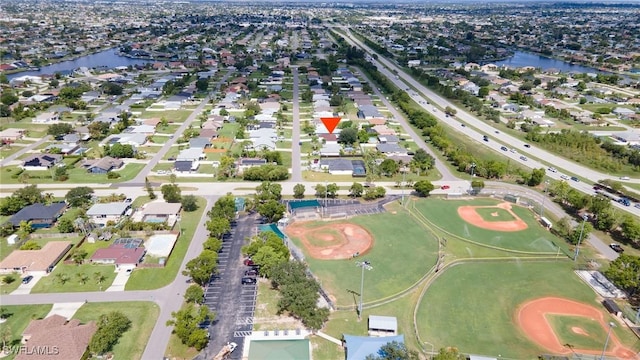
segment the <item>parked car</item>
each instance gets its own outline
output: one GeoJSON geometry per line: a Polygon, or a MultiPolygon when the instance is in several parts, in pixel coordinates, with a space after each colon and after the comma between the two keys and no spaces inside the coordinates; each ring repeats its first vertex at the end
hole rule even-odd
{"type": "Polygon", "coordinates": [[[619,244],[615,243],[611,243],[609,247],[618,253],[623,253],[624,251],[624,249],[619,244]]]}
{"type": "Polygon", "coordinates": [[[257,280],[255,278],[249,277],[243,277],[242,280],[242,284],[244,285],[249,284],[251,285],[256,284],[257,280]]]}
{"type": "Polygon", "coordinates": [[[249,257],[248,259],[244,259],[244,262],[243,262],[245,266],[250,266],[254,265],[254,263],[249,257]]]}
{"type": "Polygon", "coordinates": [[[250,277],[259,275],[258,274],[258,270],[254,269],[250,269],[250,270],[245,271],[244,275],[250,277]]]}
{"type": "Polygon", "coordinates": [[[32,274],[27,276],[22,279],[22,284],[28,284],[33,278],[32,274]]]}

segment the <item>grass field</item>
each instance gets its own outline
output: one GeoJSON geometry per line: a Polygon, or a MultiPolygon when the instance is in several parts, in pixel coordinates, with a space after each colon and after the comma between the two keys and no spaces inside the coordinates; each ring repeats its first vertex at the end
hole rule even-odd
{"type": "MultiPolygon", "coordinates": [[[[528,230],[513,232],[499,232],[478,228],[462,220],[457,213],[458,207],[467,205],[480,206],[491,206],[499,203],[500,201],[492,199],[454,200],[437,199],[433,198],[414,201],[415,207],[426,219],[439,228],[447,232],[451,235],[466,239],[475,242],[499,248],[518,251],[556,253],[558,243],[563,242],[541,226],[528,209],[514,205],[512,211],[528,225],[528,230]]],[[[490,213],[501,209],[488,209],[490,213]]]]}
{"type": "Polygon", "coordinates": [[[140,359],[146,345],[159,313],[159,308],[154,302],[116,302],[114,303],[89,303],[82,306],[73,317],[83,322],[96,320],[102,315],[114,311],[120,311],[131,320],[131,325],[130,329],[121,334],[118,343],[114,346],[113,351],[114,357],[118,359],[140,359]]]}
{"type": "Polygon", "coordinates": [[[499,208],[476,208],[476,212],[486,221],[512,221],[516,219],[507,210],[499,208]]]}
{"type": "MultiPolygon", "coordinates": [[[[579,349],[598,350],[602,351],[607,332],[598,321],[579,316],[569,316],[552,314],[548,314],[546,318],[562,344],[570,344],[575,348],[579,349]],[[586,334],[579,334],[572,330],[573,327],[580,327],[586,334]]],[[[609,344],[608,349],[613,348],[612,344],[609,344]]]]}
{"type": "MultiPolygon", "coordinates": [[[[365,274],[364,302],[381,299],[397,293],[406,289],[419,280],[436,263],[438,245],[436,240],[408,215],[404,213],[393,214],[388,213],[357,217],[347,220],[366,229],[374,236],[374,245],[360,261],[366,260],[370,261],[373,269],[365,274]]],[[[361,271],[352,260],[318,260],[306,255],[306,260],[314,274],[320,279],[322,285],[335,299],[337,305],[345,306],[354,305],[354,296],[346,290],[360,291],[361,271]]],[[[299,239],[293,239],[297,246],[302,247],[299,239]]],[[[323,221],[322,225],[329,224],[323,221]]]]}
{"type": "Polygon", "coordinates": [[[32,289],[31,293],[75,292],[94,291],[100,291],[104,290],[110,286],[116,276],[113,265],[100,265],[94,264],[70,265],[59,263],[51,274],[42,278],[32,289]],[[56,274],[66,275],[69,279],[64,283],[62,283],[56,274]],[[85,282],[81,282],[81,275],[87,276],[85,282]],[[102,278],[101,284],[98,281],[99,277],[95,273],[101,274],[102,278]]]}
{"type": "MultiPolygon", "coordinates": [[[[52,308],[52,305],[47,304],[43,305],[31,305],[9,306],[3,306],[9,315],[5,323],[0,324],[0,329],[4,329],[7,328],[11,330],[11,337],[7,344],[8,345],[19,346],[22,333],[29,324],[32,319],[39,319],[44,318],[52,308]]],[[[9,360],[15,358],[16,353],[3,358],[9,360]]]]}
{"type": "MultiPolygon", "coordinates": [[[[84,169],[76,167],[67,171],[69,178],[63,182],[53,180],[51,176],[51,171],[25,171],[24,173],[29,175],[26,182],[31,184],[54,183],[60,183],[61,185],[73,183],[114,183],[127,181],[133,179],[143,168],[145,164],[135,163],[131,163],[116,171],[121,176],[116,179],[108,179],[106,174],[95,174],[89,173],[84,169]]],[[[10,175],[17,173],[21,170],[18,166],[9,166],[0,171],[0,183],[5,184],[17,184],[21,182],[18,178],[14,178],[10,175]]]]}
{"type": "MultiPolygon", "coordinates": [[[[595,293],[572,272],[572,263],[566,261],[550,262],[517,262],[475,263],[462,264],[446,269],[427,291],[418,308],[417,328],[421,338],[434,344],[436,348],[444,346],[457,346],[461,352],[496,356],[500,354],[503,358],[526,359],[534,358],[544,352],[528,339],[516,324],[514,318],[517,307],[526,301],[541,297],[552,296],[562,297],[586,303],[604,310],[597,302],[595,293]]],[[[640,349],[640,341],[626,328],[618,327],[613,330],[625,345],[636,350],[640,349]]],[[[605,316],[607,322],[612,318],[605,316]]]]}

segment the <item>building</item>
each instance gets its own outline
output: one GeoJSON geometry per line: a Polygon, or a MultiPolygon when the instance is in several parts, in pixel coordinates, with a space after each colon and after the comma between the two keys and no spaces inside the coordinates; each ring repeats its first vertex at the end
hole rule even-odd
{"type": "Polygon", "coordinates": [[[246,169],[259,166],[266,165],[267,163],[266,159],[258,158],[240,158],[236,163],[237,172],[240,174],[244,172],[246,169]]]}
{"type": "Polygon", "coordinates": [[[163,223],[165,222],[170,223],[174,223],[179,216],[181,211],[182,207],[181,203],[169,203],[162,201],[157,201],[146,204],[141,211],[141,217],[140,221],[144,222],[155,223],[163,223]]]}
{"type": "Polygon", "coordinates": [[[85,358],[90,340],[97,330],[97,325],[93,321],[83,325],[76,319],[68,320],[64,317],[59,315],[52,315],[44,319],[36,320],[32,320],[22,333],[23,342],[28,349],[41,349],[50,351],[40,351],[20,352],[15,358],[15,360],[80,360],[85,358]]]}
{"type": "Polygon", "coordinates": [[[88,210],[86,214],[93,223],[100,226],[105,226],[109,221],[117,223],[125,216],[131,212],[131,204],[126,202],[116,202],[112,203],[99,203],[95,204],[88,210]]]}
{"type": "Polygon", "coordinates": [[[389,336],[393,336],[397,335],[397,331],[398,327],[397,322],[397,317],[385,316],[370,315],[368,319],[368,332],[369,336],[376,336],[380,337],[389,336]]]}
{"type": "Polygon", "coordinates": [[[9,221],[13,227],[19,227],[22,221],[31,222],[31,227],[35,229],[42,228],[50,228],[64,212],[66,208],[66,202],[57,202],[49,205],[38,203],[30,205],[21,209],[9,219],[9,221]]]}
{"type": "Polygon", "coordinates": [[[46,112],[36,116],[32,121],[33,123],[44,124],[52,124],[57,123],[61,120],[58,113],[50,112],[46,112]]]}
{"type": "Polygon", "coordinates": [[[100,159],[87,159],[82,163],[82,167],[86,168],[88,172],[101,174],[121,168],[124,164],[123,160],[107,156],[100,159]]]}
{"type": "Polygon", "coordinates": [[[72,247],[71,241],[50,241],[44,245],[40,250],[15,250],[9,254],[6,258],[0,261],[0,273],[5,274],[15,272],[26,274],[40,273],[44,275],[52,270],[55,266],[66,254],[72,247]]]}
{"type": "Polygon", "coordinates": [[[20,129],[8,128],[1,131],[0,132],[0,141],[5,141],[14,142],[20,139],[24,136],[24,129],[20,129]]]}
{"type": "Polygon", "coordinates": [[[114,243],[108,247],[96,250],[91,259],[91,263],[108,264],[114,264],[118,268],[123,266],[128,267],[134,267],[143,261],[146,251],[142,244],[142,239],[132,238],[122,238],[114,241],[114,243]]]}
{"type": "Polygon", "coordinates": [[[22,166],[24,170],[32,170],[36,171],[43,170],[47,170],[58,163],[62,160],[62,155],[56,154],[34,154],[27,157],[23,162],[22,166]]]}
{"type": "Polygon", "coordinates": [[[383,337],[375,337],[355,336],[343,334],[346,351],[346,360],[364,360],[367,356],[377,354],[380,349],[388,343],[395,341],[396,342],[404,344],[404,336],[400,335],[383,337]]]}

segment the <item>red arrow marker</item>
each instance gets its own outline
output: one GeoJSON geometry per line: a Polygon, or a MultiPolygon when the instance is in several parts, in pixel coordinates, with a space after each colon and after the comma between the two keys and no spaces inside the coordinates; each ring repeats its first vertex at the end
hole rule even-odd
{"type": "Polygon", "coordinates": [[[331,135],[342,118],[338,117],[322,117],[324,118],[320,118],[322,122],[325,126],[331,135]]]}

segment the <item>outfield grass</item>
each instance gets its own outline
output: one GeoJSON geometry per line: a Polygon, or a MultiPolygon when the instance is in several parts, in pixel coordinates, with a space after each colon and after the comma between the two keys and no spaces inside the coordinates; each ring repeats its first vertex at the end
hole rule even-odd
{"type": "Polygon", "coordinates": [[[130,329],[120,335],[119,341],[113,348],[113,354],[116,359],[141,359],[145,347],[147,343],[159,313],[159,308],[154,302],[115,302],[113,303],[89,303],[82,306],[75,314],[73,318],[78,319],[84,323],[97,320],[102,315],[114,311],[120,311],[131,320],[131,325],[130,329]]]}
{"type": "Polygon", "coordinates": [[[182,212],[180,224],[182,231],[164,268],[140,268],[132,273],[125,287],[125,290],[150,290],[159,288],[167,285],[173,281],[180,267],[196,229],[197,225],[202,217],[206,203],[205,198],[197,197],[198,210],[188,213],[182,212]]]}
{"type": "MultiPolygon", "coordinates": [[[[419,334],[423,341],[430,341],[437,348],[445,346],[457,346],[461,352],[495,356],[499,354],[504,358],[531,359],[545,352],[527,338],[514,322],[514,317],[518,306],[526,301],[545,296],[556,296],[583,302],[605,311],[597,301],[595,293],[573,273],[572,263],[567,261],[547,262],[516,262],[509,262],[460,264],[445,270],[426,292],[418,308],[417,326],[419,334]]],[[[640,341],[625,328],[619,326],[613,330],[627,346],[636,350],[640,349],[640,341]]],[[[605,320],[612,320],[610,316],[606,315],[605,320]]]]}
{"type": "MultiPolygon", "coordinates": [[[[52,308],[52,305],[48,304],[42,305],[9,305],[1,307],[4,309],[10,314],[5,323],[0,324],[0,329],[4,330],[5,328],[9,328],[11,331],[11,337],[6,346],[10,345],[17,346],[21,345],[20,341],[22,337],[22,333],[29,324],[31,320],[44,318],[52,308]]],[[[9,360],[15,358],[15,353],[3,358],[9,360]]]]}
{"type": "MultiPolygon", "coordinates": [[[[599,350],[603,349],[605,339],[607,335],[607,330],[603,328],[601,324],[596,320],[585,317],[577,316],[569,316],[557,314],[547,314],[546,318],[549,323],[558,337],[559,341],[563,344],[571,344],[574,348],[578,349],[599,350]],[[573,331],[571,327],[579,327],[589,335],[579,334],[573,331]]],[[[609,351],[613,346],[611,342],[608,347],[609,351]]]]}
{"type": "MultiPolygon", "coordinates": [[[[514,205],[512,211],[528,225],[528,229],[515,232],[500,232],[478,228],[462,220],[457,212],[458,207],[467,205],[478,206],[488,206],[497,204],[502,201],[491,199],[457,200],[449,200],[433,198],[414,201],[415,207],[431,223],[449,234],[478,243],[504,249],[519,251],[556,254],[558,248],[555,244],[565,242],[556,237],[540,225],[528,209],[514,205]]],[[[499,209],[489,209],[493,212],[499,209]]]]}
{"type": "Polygon", "coordinates": [[[507,210],[499,208],[477,208],[476,211],[483,219],[483,220],[491,222],[496,221],[512,221],[516,219],[507,210]]]}
{"type": "MultiPolygon", "coordinates": [[[[367,260],[371,262],[373,269],[365,273],[365,281],[364,302],[378,300],[405,290],[420,279],[436,263],[438,246],[437,241],[409,216],[403,212],[396,214],[387,213],[351,218],[348,222],[362,226],[374,236],[374,245],[359,261],[367,260]]],[[[322,285],[335,299],[337,305],[344,306],[354,305],[353,295],[346,290],[360,291],[361,271],[355,264],[355,260],[320,260],[310,257],[298,239],[292,240],[305,251],[306,260],[313,273],[319,278],[322,285]]],[[[326,222],[309,223],[318,226],[329,224],[326,222]]]]}

